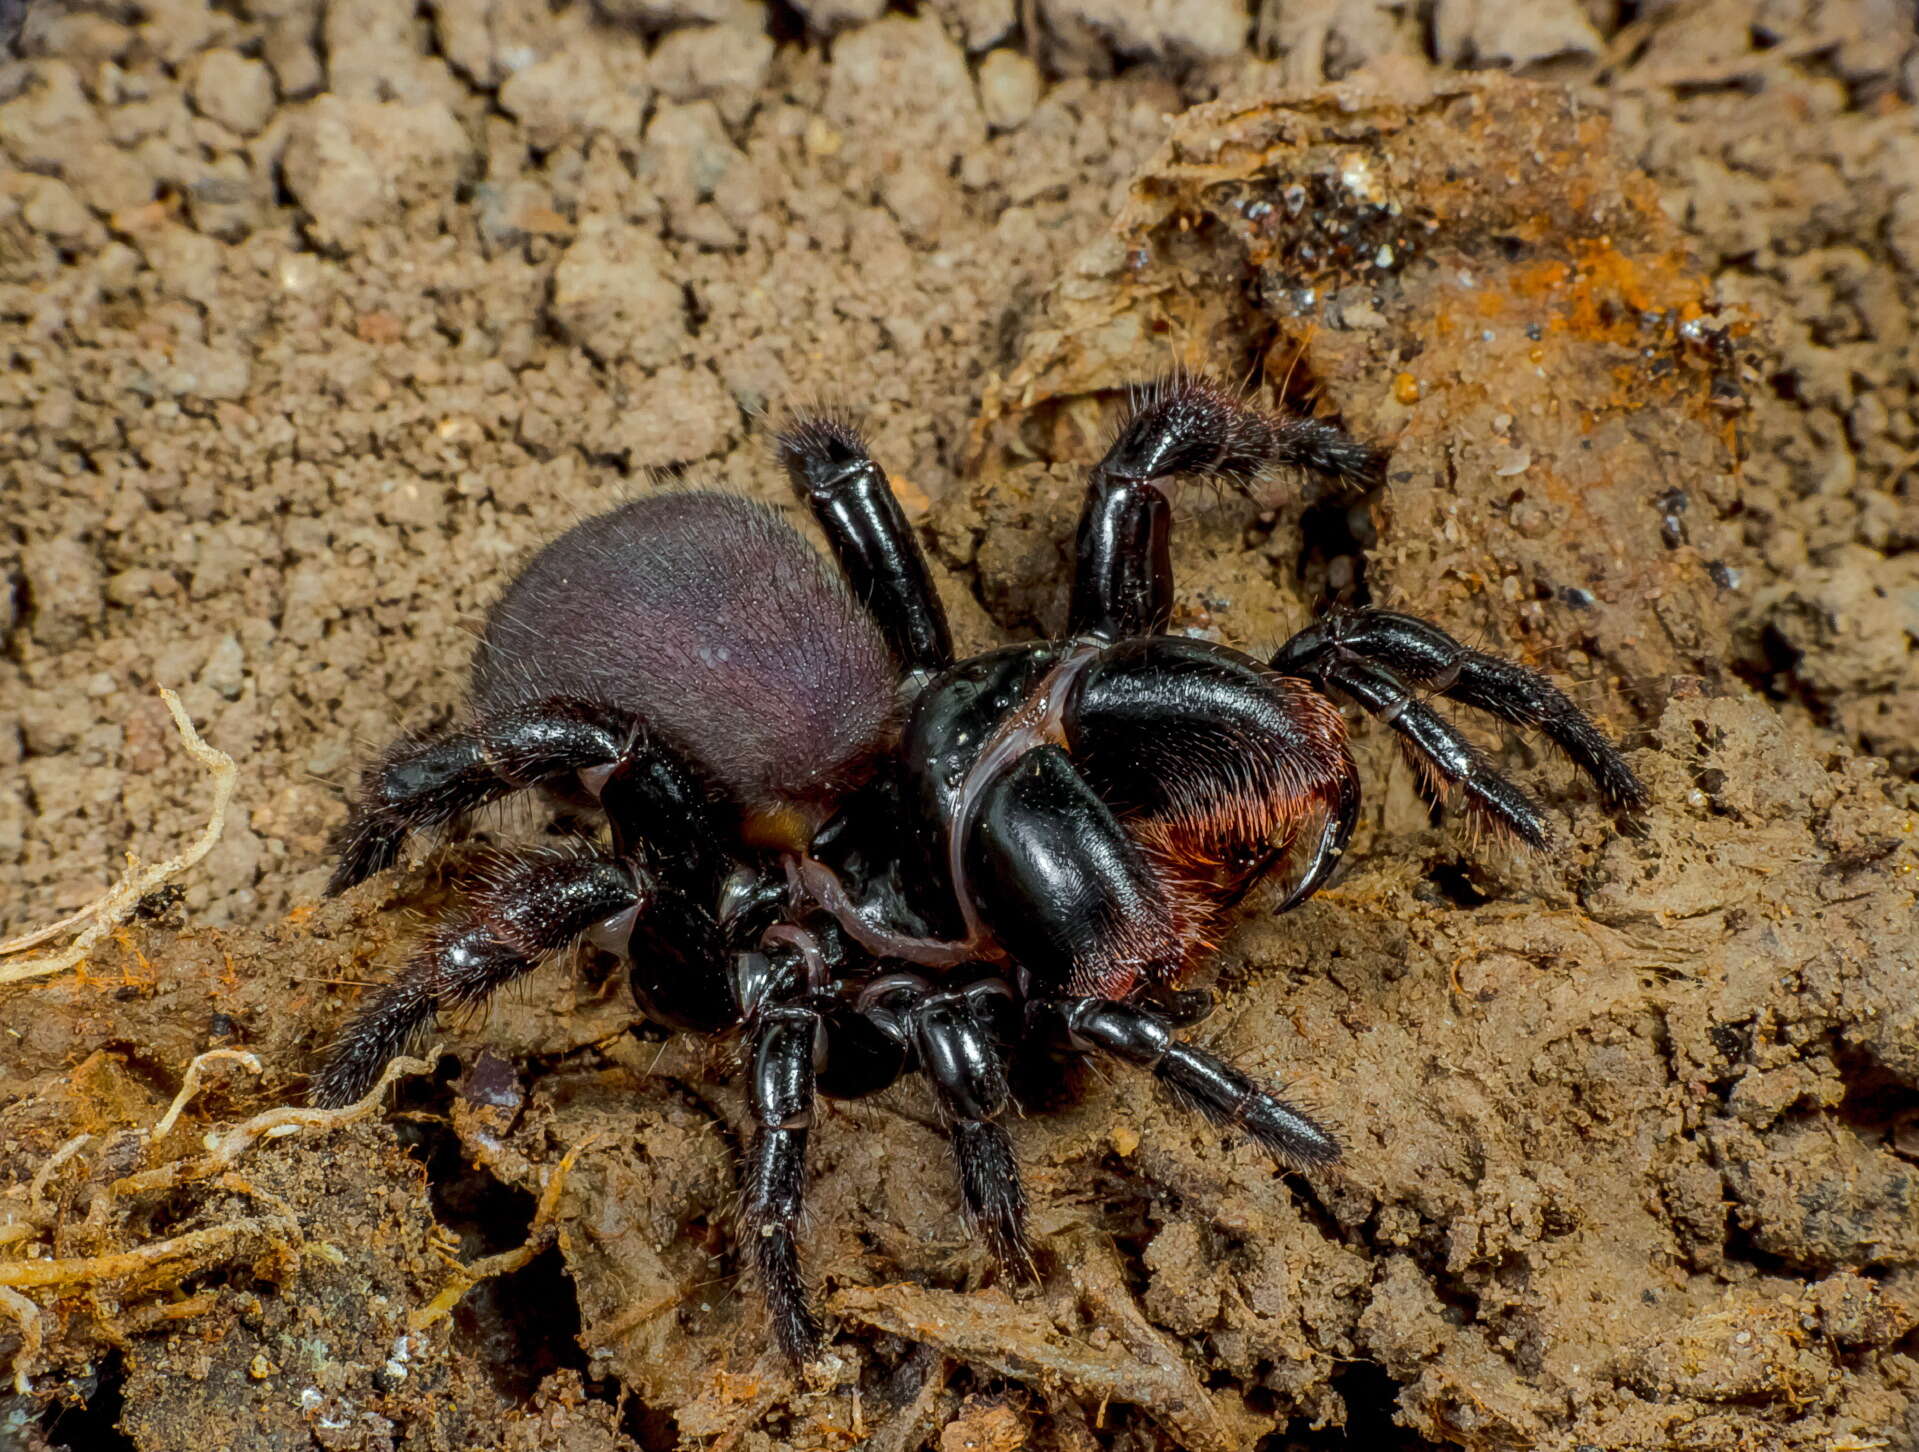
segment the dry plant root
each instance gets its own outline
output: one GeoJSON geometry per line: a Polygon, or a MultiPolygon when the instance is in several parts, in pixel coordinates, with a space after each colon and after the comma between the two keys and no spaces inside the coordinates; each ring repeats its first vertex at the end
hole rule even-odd
{"type": "Polygon", "coordinates": [[[562,1156],[542,1190],[526,1241],[519,1247],[482,1258],[466,1265],[454,1265],[454,1276],[431,1301],[409,1316],[410,1329],[417,1331],[446,1316],[477,1285],[489,1278],[518,1271],[531,1262],[551,1241],[555,1232],[554,1219],[567,1176],[580,1156],[597,1141],[597,1136],[591,1136],[562,1156]]]}
{"type": "Polygon", "coordinates": [[[237,1062],[256,1075],[263,1071],[263,1066],[257,1057],[249,1051],[229,1048],[221,1048],[204,1052],[194,1058],[189,1064],[180,1089],[166,1112],[150,1133],[150,1140],[157,1142],[169,1134],[180,1116],[199,1090],[203,1066],[211,1062],[224,1061],[237,1062]]]}
{"type": "MultiPolygon", "coordinates": [[[[437,1045],[423,1058],[400,1057],[390,1061],[374,1086],[360,1100],[335,1109],[285,1105],[261,1112],[210,1140],[207,1154],[131,1174],[113,1182],[108,1189],[116,1196],[159,1192],[224,1173],[254,1144],[263,1138],[280,1138],[309,1129],[333,1129],[368,1117],[377,1111],[388,1087],[401,1076],[431,1072],[441,1050],[437,1045]]],[[[252,1057],[239,1051],[217,1050],[198,1056],[188,1070],[187,1080],[160,1125],[168,1127],[197,1085],[196,1069],[206,1060],[222,1055],[246,1060],[252,1057]]]]}
{"type": "Polygon", "coordinates": [[[199,837],[183,851],[159,863],[143,866],[132,852],[127,853],[127,866],[119,881],[101,897],[62,920],[0,942],[0,958],[22,954],[64,934],[77,931],[77,935],[64,949],[0,964],[0,986],[58,973],[83,963],[101,939],[124,923],[140,900],[161,885],[192,868],[219,842],[237,779],[237,769],[230,756],[204,743],[173,690],[163,687],[158,691],[172,716],[185,749],[215,776],[214,796],[207,823],[199,837]]]}
{"type": "MultiPolygon", "coordinates": [[[[262,1139],[283,1137],[312,1129],[330,1130],[368,1117],[377,1111],[388,1087],[400,1076],[430,1072],[439,1052],[436,1047],[425,1059],[403,1057],[390,1061],[377,1084],[357,1102],[335,1109],[287,1106],[264,1111],[208,1140],[207,1153],[123,1177],[106,1186],[109,1197],[154,1193],[217,1176],[227,1188],[268,1200],[279,1213],[209,1226],[119,1252],[58,1259],[0,1258],[0,1308],[21,1325],[21,1343],[13,1358],[13,1385],[22,1395],[30,1392],[29,1371],[46,1342],[42,1311],[23,1289],[64,1291],[107,1283],[125,1283],[163,1270],[177,1280],[221,1262],[303,1240],[298,1222],[285,1206],[229,1173],[236,1161],[262,1139]]],[[[46,1185],[57,1170],[92,1140],[84,1133],[66,1142],[42,1164],[34,1177],[30,1220],[0,1228],[0,1246],[35,1238],[53,1219],[43,1204],[46,1185]]],[[[216,1049],[197,1056],[189,1066],[178,1094],[147,1138],[154,1143],[170,1132],[199,1088],[205,1064],[228,1059],[258,1073],[262,1067],[256,1057],[242,1050],[216,1049]]],[[[203,1313],[212,1306],[204,1296],[151,1314],[156,1321],[203,1313]]],[[[562,1173],[556,1172],[550,1194],[543,1196],[535,1233],[547,1235],[540,1218],[550,1219],[562,1173]]]]}

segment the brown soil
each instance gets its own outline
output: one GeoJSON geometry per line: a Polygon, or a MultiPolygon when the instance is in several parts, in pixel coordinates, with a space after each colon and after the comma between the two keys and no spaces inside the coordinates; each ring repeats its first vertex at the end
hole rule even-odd
{"type": "Polygon", "coordinates": [[[210,790],[153,690],[169,684],[239,777],[219,845],[70,970],[0,990],[1,1448],[649,1448],[1919,1448],[1919,936],[1913,926],[1919,787],[1919,56],[1910,4],[1292,4],[938,0],[878,19],[878,1],[493,0],[37,3],[0,74],[0,935],[61,918],[200,831],[210,790]],[[1014,1298],[962,1230],[933,1105],[917,1086],[826,1111],[815,1145],[809,1254],[836,1336],[806,1384],[773,1357],[729,1229],[742,1111],[724,1048],[633,1034],[624,986],[593,961],[542,972],[365,1116],[231,1130],[297,1095],[325,1038],[476,863],[474,844],[540,830],[523,812],[332,903],[316,902],[353,764],[399,729],[450,718],[474,620],[523,554],[582,513],[681,475],[779,499],[764,414],[818,395],[855,404],[931,546],[964,645],[1059,627],[1078,476],[1129,383],[1175,363],[1211,369],[1395,445],[1389,486],[1362,500],[1287,481],[1260,500],[1189,497],[1178,534],[1179,628],[1268,648],[1331,594],[1408,607],[1553,672],[1629,743],[1656,801],[1640,822],[1610,821],[1550,754],[1512,740],[1502,760],[1555,804],[1560,850],[1524,856],[1427,812],[1381,732],[1355,724],[1371,796],[1349,868],[1299,913],[1249,919],[1220,955],[1221,1009],[1195,1036],[1302,1089],[1350,1143],[1343,1165],[1305,1181],[1111,1075],[1063,1086],[1016,1125],[1046,1279],[1014,1298]],[[209,1060],[182,1115],[158,1132],[195,1056],[219,1047],[258,1056],[209,1060]]]}

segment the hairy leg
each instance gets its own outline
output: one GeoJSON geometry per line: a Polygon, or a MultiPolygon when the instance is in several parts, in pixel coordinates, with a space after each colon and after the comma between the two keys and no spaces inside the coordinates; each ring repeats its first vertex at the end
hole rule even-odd
{"type": "Polygon", "coordinates": [[[1490,713],[1516,725],[1541,730],[1595,783],[1608,805],[1631,808],[1645,806],[1647,793],[1620,753],[1584,712],[1543,674],[1528,667],[1465,646],[1432,622],[1397,612],[1369,609],[1334,613],[1297,634],[1273,659],[1274,669],[1313,678],[1339,659],[1371,661],[1388,669],[1402,682],[1490,713]]]}
{"type": "Polygon", "coordinates": [[[612,768],[637,737],[637,724],[584,702],[555,698],[484,719],[446,733],[400,738],[365,773],[349,819],[335,841],[338,862],[326,891],[334,896],[393,864],[408,833],[447,823],[480,806],[531,784],[597,768],[612,768]]]}
{"type": "Polygon", "coordinates": [[[814,1115],[815,1089],[814,1053],[821,1026],[817,1012],[791,1003],[768,1008],[756,1019],[749,1045],[749,1107],[756,1123],[743,1170],[741,1207],[742,1241],[755,1265],[780,1348],[794,1365],[803,1365],[819,1352],[823,1330],[803,1280],[798,1245],[806,1179],[805,1154],[814,1115]]]}
{"type": "Polygon", "coordinates": [[[642,908],[650,896],[650,885],[639,880],[632,868],[603,856],[541,860],[520,864],[477,890],[457,914],[438,926],[396,977],[359,1010],[336,1041],[309,1096],[315,1104],[334,1107],[354,1102],[372,1088],[388,1061],[417,1041],[441,1010],[479,1004],[499,988],[533,970],[599,923],[642,908]]]}
{"type": "Polygon", "coordinates": [[[1645,805],[1646,791],[1617,749],[1579,708],[1542,674],[1514,662],[1469,649],[1432,623],[1395,612],[1370,610],[1335,612],[1298,633],[1273,656],[1272,669],[1347,695],[1397,732],[1410,759],[1437,785],[1458,785],[1472,810],[1536,848],[1551,841],[1546,817],[1528,795],[1492,767],[1483,752],[1415,693],[1415,689],[1444,696],[1545,733],[1599,789],[1607,804],[1630,808],[1645,805]]]}
{"type": "Polygon", "coordinates": [[[1172,577],[1169,549],[1171,502],[1168,481],[1182,475],[1245,483],[1268,472],[1294,468],[1361,485],[1376,481],[1383,465],[1383,453],[1318,420],[1283,417],[1246,406],[1213,381],[1192,375],[1166,379],[1147,390],[1090,476],[1076,541],[1077,567],[1070,611],[1069,632],[1118,639],[1165,632],[1172,609],[1172,577]]]}
{"type": "Polygon", "coordinates": [[[1281,1164],[1294,1169],[1308,1169],[1337,1161],[1341,1152],[1337,1139],[1311,1116],[1227,1062],[1177,1039],[1167,1024],[1155,1014],[1130,1003],[1089,997],[1046,1000],[1037,1005],[1040,1020],[1077,1050],[1102,1052],[1152,1071],[1175,1098],[1219,1124],[1236,1129],[1261,1143],[1281,1164]]]}
{"type": "Polygon", "coordinates": [[[1003,1268],[1017,1277],[1030,1280],[1034,1275],[1032,1252],[1025,1231],[1026,1197],[1010,1139],[999,1120],[1011,1102],[1005,1070],[980,1002],[964,991],[929,995],[911,1012],[921,1066],[933,1083],[948,1121],[955,1163],[968,1220],[989,1245],[1003,1268]]]}

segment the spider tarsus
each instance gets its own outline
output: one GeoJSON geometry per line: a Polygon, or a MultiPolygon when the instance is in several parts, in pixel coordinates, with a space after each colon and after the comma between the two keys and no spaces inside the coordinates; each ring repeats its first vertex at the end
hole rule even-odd
{"type": "Polygon", "coordinates": [[[1017,1280],[1030,1283],[1037,1279],[1035,1260],[1025,1229],[1026,1201],[1021,1175],[1011,1141],[1003,1126],[990,1120],[959,1120],[951,1125],[952,1146],[968,1220],[989,1246],[1002,1270],[1017,1280]]]}
{"type": "Polygon", "coordinates": [[[363,812],[356,810],[334,836],[329,849],[338,860],[323,891],[326,897],[337,897],[370,877],[391,867],[398,861],[405,834],[405,827],[397,827],[376,812],[363,812]]]}
{"type": "Polygon", "coordinates": [[[1120,480],[1156,480],[1182,474],[1244,482],[1276,469],[1301,469],[1350,484],[1371,485],[1382,476],[1385,452],[1351,437],[1335,425],[1320,420],[1279,415],[1249,405],[1203,375],[1179,374],[1164,379],[1145,391],[1096,469],[1120,480]]]}
{"type": "Polygon", "coordinates": [[[1340,1157],[1339,1141],[1310,1115],[1258,1084],[1245,1072],[1206,1051],[1177,1039],[1165,1021],[1135,1004],[1100,998],[1055,1000],[1045,1006],[1045,1014],[1074,1046],[1095,1049],[1151,1071],[1176,1099],[1216,1122],[1254,1137],[1288,1168],[1303,1169],[1329,1164],[1340,1157]]]}
{"type": "Polygon", "coordinates": [[[828,491],[852,471],[875,467],[869,449],[854,420],[844,411],[828,407],[794,411],[774,440],[777,458],[797,487],[809,493],[828,491]]]}
{"type": "Polygon", "coordinates": [[[1280,1164],[1297,1171],[1329,1165],[1341,1158],[1342,1150],[1336,1137],[1303,1110],[1263,1088],[1236,1067],[1194,1046],[1175,1042],[1155,1067],[1155,1073],[1173,1094],[1217,1124],[1240,1131],[1258,1141],[1280,1164]]]}
{"type": "Polygon", "coordinates": [[[794,1367],[801,1367],[818,1355],[823,1339],[823,1325],[813,1309],[802,1271],[796,1236],[804,1179],[805,1130],[761,1129],[756,1131],[748,1152],[747,1208],[743,1218],[743,1231],[770,1315],[776,1341],[794,1367]]]}

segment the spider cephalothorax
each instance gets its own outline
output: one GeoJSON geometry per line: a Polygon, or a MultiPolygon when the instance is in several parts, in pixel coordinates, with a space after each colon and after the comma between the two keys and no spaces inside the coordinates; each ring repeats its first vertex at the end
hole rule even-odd
{"type": "Polygon", "coordinates": [[[1313,894],[1336,865],[1355,821],[1360,790],[1332,690],[1388,723],[1431,781],[1460,788],[1467,808],[1533,846],[1549,837],[1544,815],[1426,702],[1440,694],[1546,733],[1615,805],[1639,805],[1644,792],[1616,750],[1563,694],[1535,671],[1473,651],[1420,619],[1373,609],[1327,615],[1263,662],[1227,647],[1171,635],[1170,480],[1179,475],[1240,479],[1287,467],[1359,482],[1377,479],[1382,456],[1326,424],[1260,413],[1203,380],[1181,379],[1145,393],[1089,479],[1067,633],[954,662],[945,617],[910,529],[856,431],[835,417],[803,417],[780,437],[781,459],[836,551],[844,580],[771,510],[718,492],[656,492],[578,525],[535,556],[493,609],[475,664],[467,725],[397,742],[370,771],[341,839],[334,893],[393,863],[405,835],[535,784],[604,813],[607,845],[579,855],[533,858],[494,871],[344,1030],[314,1089],[326,1105],[353,1101],[442,1007],[475,1003],[585,936],[624,955],[641,1011],[668,1028],[741,1037],[754,1132],[742,1176],[743,1228],[784,1350],[798,1360],[817,1350],[821,1329],[803,1288],[796,1242],[815,1097],[869,1095],[915,1070],[929,1077],[949,1122],[965,1212],[1015,1275],[1030,1268],[1019,1170],[1004,1127],[1009,1052],[1103,1052],[1152,1071],[1184,1104],[1256,1138],[1286,1165],[1306,1169],[1339,1156],[1333,1135],[1269,1086],[1173,1035],[1200,996],[1183,988],[1241,898],[1284,868],[1283,912],[1313,894]]]}

